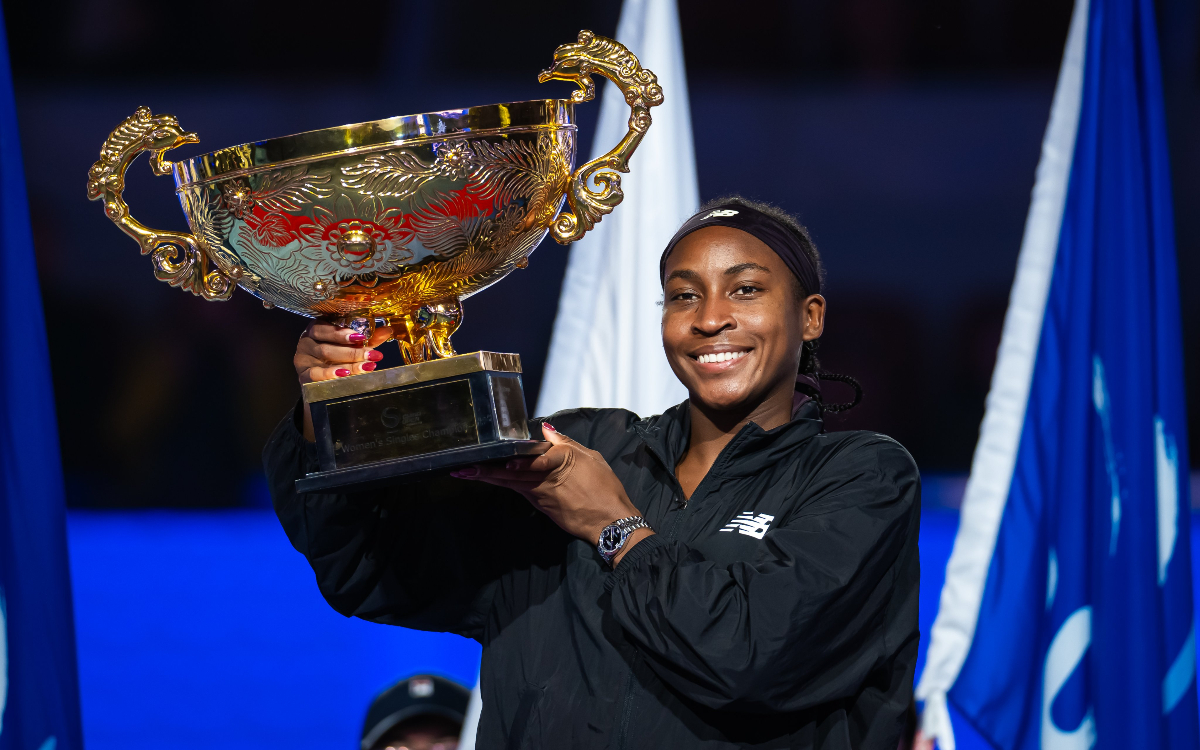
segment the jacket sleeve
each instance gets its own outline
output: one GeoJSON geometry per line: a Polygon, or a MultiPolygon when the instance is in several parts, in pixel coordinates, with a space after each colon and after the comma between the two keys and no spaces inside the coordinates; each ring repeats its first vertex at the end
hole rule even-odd
{"type": "Polygon", "coordinates": [[[314,571],[319,589],[330,605],[343,615],[419,629],[455,632],[479,640],[497,580],[508,565],[503,544],[507,534],[522,534],[522,526],[537,523],[532,507],[517,493],[482,483],[443,478],[354,493],[296,493],[295,480],[317,469],[315,449],[299,432],[294,410],[280,423],[263,450],[264,466],[271,490],[274,508],[293,547],[306,557],[314,571]]]}
{"type": "Polygon", "coordinates": [[[910,456],[897,444],[881,436],[871,436],[872,443],[848,446],[818,473],[803,505],[764,537],[761,553],[753,560],[718,566],[687,545],[658,536],[648,537],[627,553],[610,580],[613,617],[635,641],[655,672],[682,695],[711,708],[757,712],[791,712],[855,695],[875,669],[887,666],[895,654],[917,638],[916,607],[918,582],[919,476],[910,456]]]}

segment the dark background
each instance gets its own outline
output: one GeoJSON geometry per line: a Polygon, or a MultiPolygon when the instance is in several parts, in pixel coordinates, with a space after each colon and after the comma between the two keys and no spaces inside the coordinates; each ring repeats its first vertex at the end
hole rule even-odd
{"type": "MultiPolygon", "coordinates": [[[[244,142],[349,122],[484,103],[566,95],[567,84],[537,84],[536,75],[581,27],[613,35],[620,7],[618,0],[562,2],[229,0],[185,5],[141,0],[6,3],[5,11],[52,361],[28,363],[53,373],[70,503],[75,506],[229,506],[263,502],[258,452],[267,434],[298,396],[290,356],[305,322],[240,292],[228,303],[208,303],[154,281],[148,262],[84,195],[85,175],[107,133],[140,104],[174,115],[203,142],[172,153],[177,159],[244,142]]],[[[825,369],[856,375],[867,389],[863,405],[834,422],[833,429],[867,427],[891,434],[906,445],[926,472],[966,472],[974,448],[1071,9],[1065,0],[744,0],[738,3],[688,0],[680,8],[702,200],[733,191],[772,201],[798,214],[811,230],[828,264],[830,316],[821,354],[825,369]]],[[[1196,6],[1182,0],[1162,0],[1158,8],[1174,185],[1189,394],[1200,394],[1200,297],[1190,292],[1200,278],[1198,95],[1196,6]]],[[[527,400],[535,404],[567,254],[550,240],[524,270],[468,301],[456,348],[520,352],[525,366],[527,400]]],[[[185,228],[169,178],[154,178],[141,162],[131,167],[127,197],[136,216],[153,227],[185,228]]],[[[599,105],[579,108],[584,156],[599,105]]],[[[1191,434],[1200,434],[1199,399],[1192,395],[1191,434]]]]}

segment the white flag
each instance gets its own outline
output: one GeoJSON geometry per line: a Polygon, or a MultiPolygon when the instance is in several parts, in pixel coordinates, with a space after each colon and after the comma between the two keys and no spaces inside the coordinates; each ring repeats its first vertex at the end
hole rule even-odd
{"type": "MultiPolygon", "coordinates": [[[[656,74],[664,92],[664,103],[650,111],[654,121],[630,162],[631,173],[620,176],[625,200],[582,239],[572,245],[537,410],[539,416],[574,407],[623,407],[643,416],[658,413],[688,397],[669,367],[661,344],[661,290],[658,268],[660,254],[679,226],[697,210],[699,201],[682,44],[675,0],[625,0],[615,38],[637,55],[643,66],[656,74]]],[[[605,83],[592,159],[613,148],[626,133],[630,109],[615,86],[605,83]]]]}

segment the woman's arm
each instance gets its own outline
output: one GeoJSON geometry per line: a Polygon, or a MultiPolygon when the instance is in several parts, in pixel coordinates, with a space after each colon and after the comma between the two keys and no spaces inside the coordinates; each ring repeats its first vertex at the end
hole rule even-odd
{"type": "Polygon", "coordinates": [[[504,540],[522,539],[531,545],[539,537],[537,513],[518,495],[501,488],[444,478],[355,493],[296,493],[294,481],[317,468],[313,446],[300,435],[297,415],[293,412],[279,425],[264,448],[264,462],[275,509],[293,547],[304,554],[313,569],[321,593],[335,610],[347,616],[426,630],[449,631],[478,639],[496,580],[509,566],[513,547],[504,540]]]}
{"type": "MultiPolygon", "coordinates": [[[[450,631],[478,638],[496,579],[511,565],[512,545],[504,546],[504,539],[520,538],[532,541],[525,527],[538,521],[533,510],[516,492],[444,477],[357,493],[296,493],[294,481],[318,469],[314,444],[308,440],[313,429],[306,410],[299,406],[279,424],[264,449],[263,458],[275,510],[293,546],[310,561],[322,594],[334,609],[347,616],[422,629],[450,631]]],[[[301,383],[347,376],[372,369],[379,356],[372,349],[390,335],[389,329],[378,329],[370,340],[344,328],[314,322],[300,339],[294,361],[301,383]]]]}
{"type": "MultiPolygon", "coordinates": [[[[820,486],[797,512],[767,534],[757,559],[725,566],[706,560],[696,548],[652,534],[627,541],[609,583],[613,617],[637,643],[652,668],[681,694],[712,708],[758,712],[794,711],[858,694],[867,678],[887,674],[885,690],[911,678],[917,635],[919,475],[910,455],[893,440],[868,433],[833,456],[813,481],[820,486]]],[[[599,454],[558,433],[545,433],[554,446],[535,460],[513,460],[507,468],[475,467],[459,474],[517,490],[565,531],[594,544],[602,524],[636,513],[614,473],[599,454]]]]}
{"type": "Polygon", "coordinates": [[[709,562],[687,545],[653,536],[639,543],[618,566],[611,581],[613,617],[639,645],[657,675],[683,695],[712,708],[749,711],[795,711],[857,694],[879,668],[891,669],[890,680],[911,679],[911,665],[895,657],[902,651],[915,650],[918,582],[919,476],[910,456],[896,443],[874,436],[837,456],[821,472],[846,478],[828,487],[763,540],[763,552],[753,561],[722,565],[709,562]]]}

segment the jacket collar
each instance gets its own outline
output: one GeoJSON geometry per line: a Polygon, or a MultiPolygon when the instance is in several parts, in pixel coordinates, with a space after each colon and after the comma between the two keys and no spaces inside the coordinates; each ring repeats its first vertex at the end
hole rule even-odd
{"type": "MultiPolygon", "coordinates": [[[[800,444],[823,431],[823,423],[817,403],[810,401],[798,407],[790,421],[772,430],[765,430],[753,422],[746,424],[724,448],[709,473],[721,476],[745,476],[759,473],[782,460],[800,444]]],[[[687,400],[661,413],[634,423],[633,428],[649,449],[672,474],[687,447],[690,434],[690,406],[687,400]]]]}

